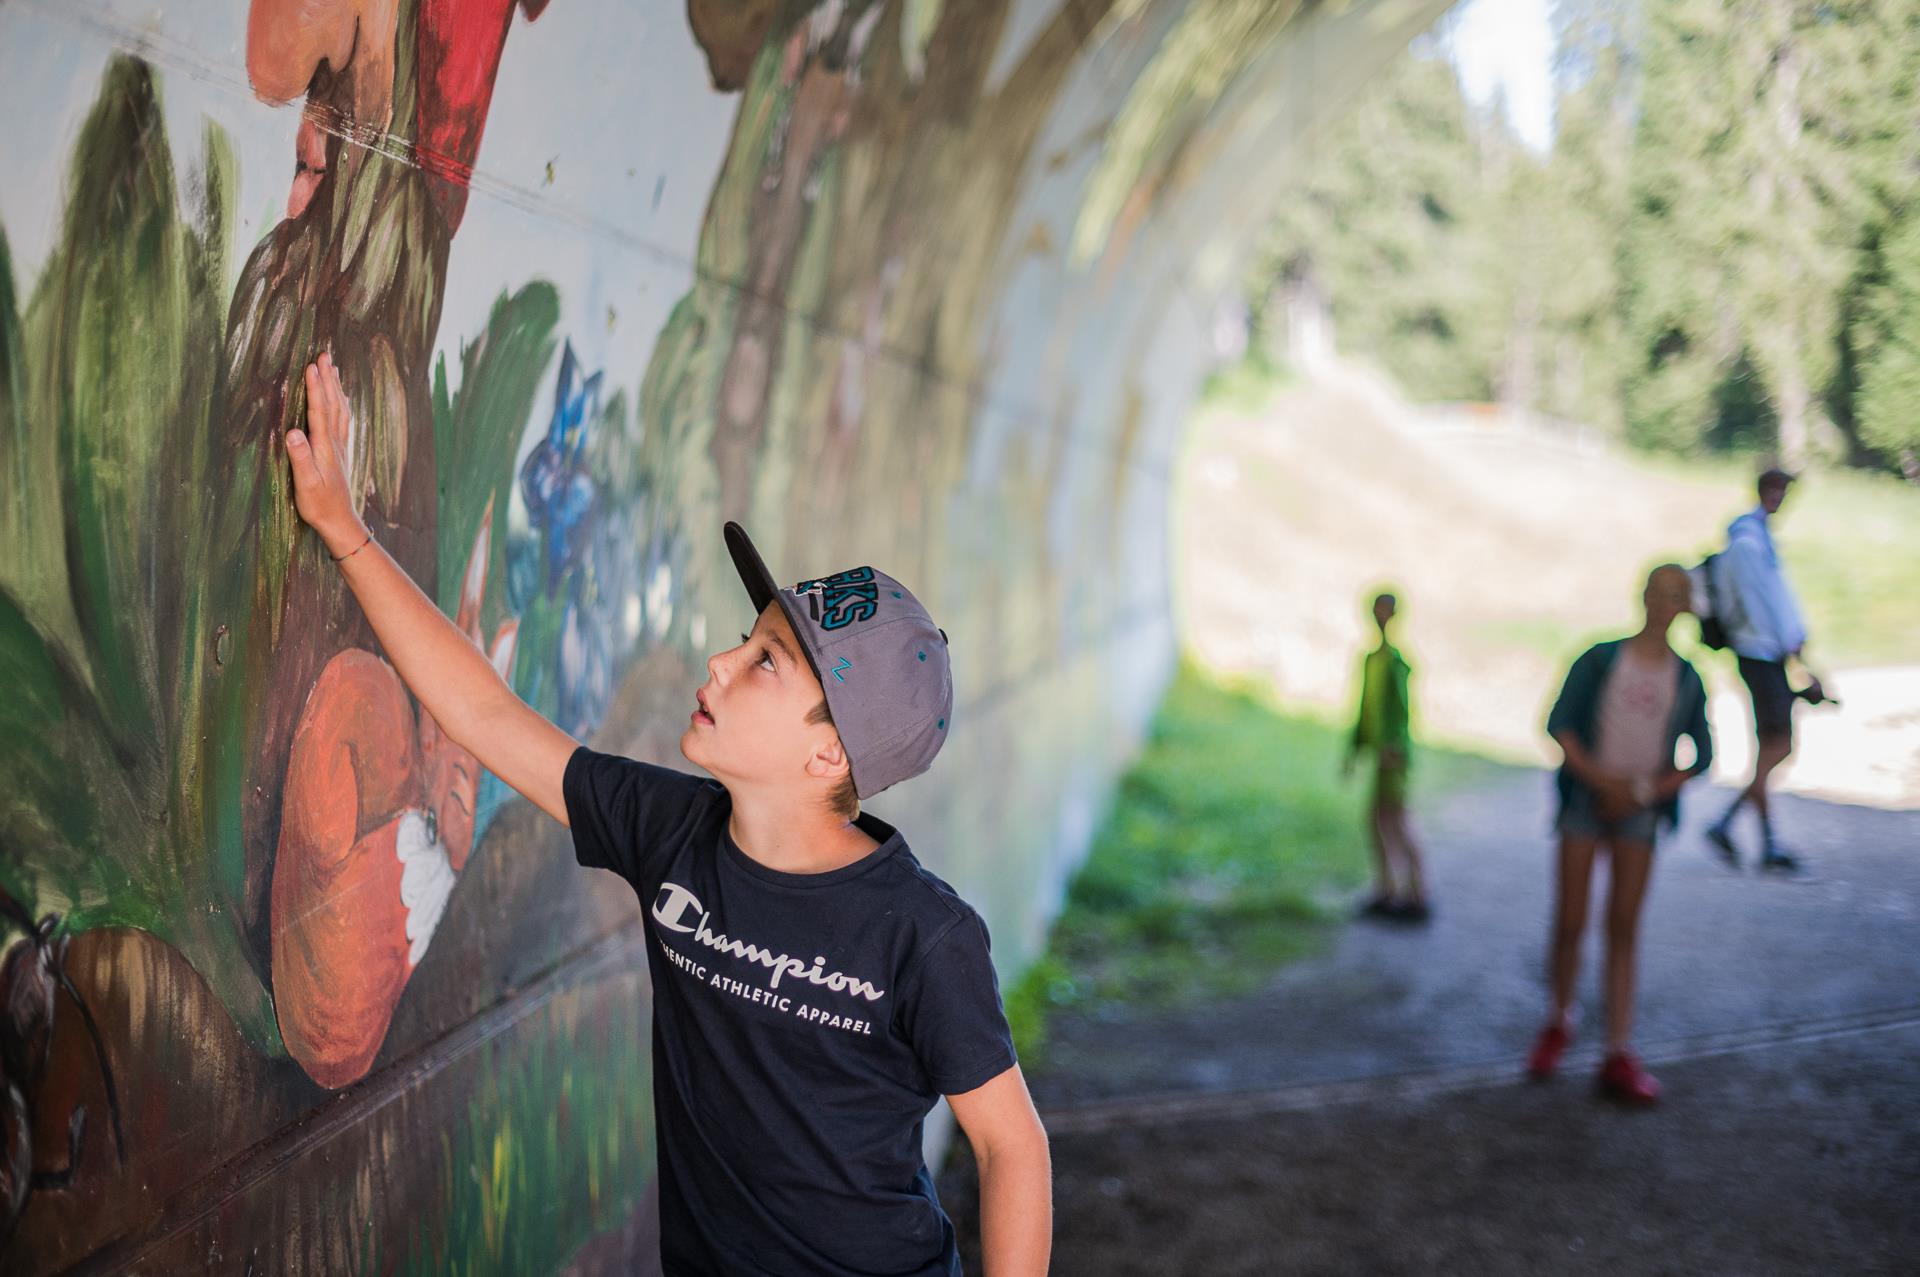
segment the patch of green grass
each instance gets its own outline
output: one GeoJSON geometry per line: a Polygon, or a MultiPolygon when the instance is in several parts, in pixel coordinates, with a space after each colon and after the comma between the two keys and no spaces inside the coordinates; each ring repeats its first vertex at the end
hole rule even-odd
{"type": "MultiPolygon", "coordinates": [[[[1126,777],[1052,930],[1046,952],[1008,992],[1007,1011],[1022,1058],[1037,1063],[1044,1053],[1049,1017],[1062,1010],[1095,1011],[1108,1004],[1163,1004],[1175,999],[1229,996],[1252,989],[1281,964],[1313,951],[1327,938],[1338,898],[1367,880],[1370,856],[1361,826],[1366,782],[1340,785],[1337,770],[1347,742],[1344,728],[1282,712],[1249,687],[1224,685],[1184,662],[1161,708],[1147,746],[1126,777]]],[[[1416,801],[1445,789],[1486,780],[1498,766],[1472,756],[1422,749],[1416,757],[1416,801]]]]}
{"type": "Polygon", "coordinates": [[[1272,361],[1256,347],[1244,357],[1209,374],[1203,383],[1200,398],[1205,407],[1242,415],[1252,414],[1263,408],[1293,379],[1288,369],[1272,361]]]}

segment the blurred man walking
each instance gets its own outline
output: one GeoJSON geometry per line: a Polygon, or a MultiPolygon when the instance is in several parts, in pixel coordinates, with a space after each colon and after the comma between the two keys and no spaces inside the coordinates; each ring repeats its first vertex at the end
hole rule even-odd
{"type": "Polygon", "coordinates": [[[1771,533],[1770,518],[1780,510],[1795,476],[1773,467],[1760,475],[1757,484],[1758,505],[1729,525],[1723,577],[1724,625],[1752,702],[1756,738],[1755,769],[1752,780],[1706,834],[1730,863],[1739,864],[1739,854],[1731,834],[1731,823],[1744,804],[1751,802],[1759,818],[1762,836],[1761,868],[1791,873],[1801,868],[1798,859],[1780,847],[1772,821],[1769,799],[1770,776],[1793,752],[1792,713],[1796,696],[1815,704],[1825,699],[1823,686],[1801,658],[1808,635],[1794,594],[1787,581],[1771,533]],[[1797,693],[1789,684],[1788,661],[1799,663],[1808,681],[1797,693]]]}

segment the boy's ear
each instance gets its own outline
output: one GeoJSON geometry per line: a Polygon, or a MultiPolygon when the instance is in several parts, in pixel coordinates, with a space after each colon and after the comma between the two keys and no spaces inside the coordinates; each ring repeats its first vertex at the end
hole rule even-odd
{"type": "Polygon", "coordinates": [[[850,772],[850,761],[838,736],[835,732],[808,760],[807,771],[810,776],[837,782],[850,772]]]}

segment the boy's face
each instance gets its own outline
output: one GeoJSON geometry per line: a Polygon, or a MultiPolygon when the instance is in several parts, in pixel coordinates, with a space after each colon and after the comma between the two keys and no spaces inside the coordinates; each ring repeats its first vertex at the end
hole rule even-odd
{"type": "Polygon", "coordinates": [[[837,776],[825,775],[837,765],[844,774],[844,757],[831,724],[807,722],[809,714],[825,700],[821,685],[807,662],[789,621],[776,603],[769,603],[739,647],[714,654],[707,663],[709,679],[697,694],[697,704],[680,744],[684,756],[730,786],[804,785],[837,776]]]}
{"type": "Polygon", "coordinates": [[[1649,626],[1661,632],[1665,631],[1679,615],[1691,611],[1692,595],[1691,579],[1683,569],[1665,565],[1650,575],[1643,597],[1649,626]]]}

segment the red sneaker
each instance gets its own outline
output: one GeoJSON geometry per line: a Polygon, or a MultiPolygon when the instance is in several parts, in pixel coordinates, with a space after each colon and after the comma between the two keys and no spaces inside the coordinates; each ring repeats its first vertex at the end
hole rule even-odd
{"type": "Polygon", "coordinates": [[[1603,1064],[1597,1079],[1600,1091],[1610,1098],[1637,1105],[1651,1105],[1657,1102],[1661,1093],[1660,1085],[1632,1052],[1620,1052],[1609,1056],[1603,1064]]]}
{"type": "Polygon", "coordinates": [[[1544,1080],[1554,1073],[1564,1052],[1571,1041],[1571,1034],[1563,1024],[1557,1022],[1548,1025],[1540,1033],[1529,1057],[1527,1068],[1528,1075],[1537,1080],[1544,1080]]]}

